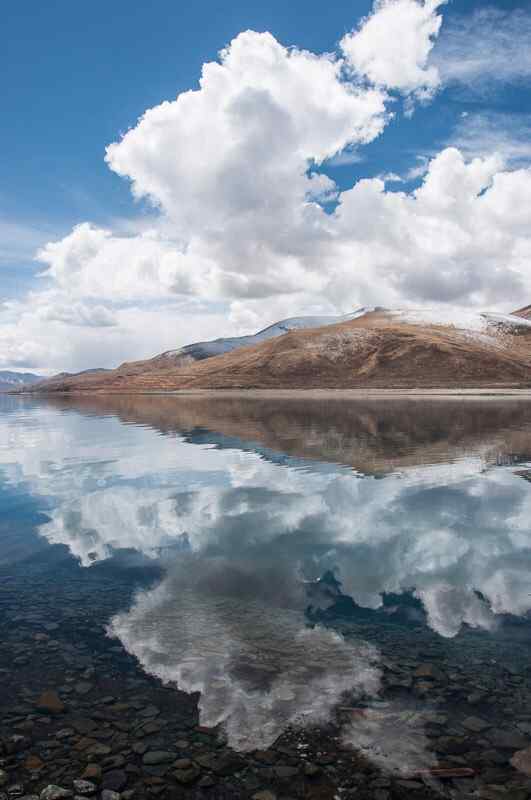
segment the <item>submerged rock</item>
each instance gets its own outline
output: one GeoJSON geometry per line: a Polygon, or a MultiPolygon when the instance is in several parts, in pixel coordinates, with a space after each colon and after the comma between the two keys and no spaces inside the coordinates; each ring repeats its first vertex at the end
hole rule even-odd
{"type": "Polygon", "coordinates": [[[496,748],[512,750],[521,749],[525,748],[529,743],[527,739],[516,731],[495,730],[488,733],[487,737],[489,740],[496,748]]]}
{"type": "Polygon", "coordinates": [[[180,783],[184,785],[192,783],[197,780],[200,775],[200,769],[196,766],[192,766],[187,769],[178,769],[172,773],[175,779],[180,783]]]}
{"type": "Polygon", "coordinates": [[[512,766],[519,771],[531,777],[531,746],[527,747],[527,748],[517,751],[510,760],[512,766]]]}
{"type": "Polygon", "coordinates": [[[96,764],[89,763],[85,769],[80,779],[84,781],[90,782],[94,781],[99,782],[101,778],[102,770],[100,766],[96,764]]]}
{"type": "Polygon", "coordinates": [[[143,759],[143,764],[151,766],[168,763],[172,762],[175,758],[175,753],[167,751],[149,751],[144,754],[143,759]]]}
{"type": "Polygon", "coordinates": [[[65,706],[58,694],[55,690],[45,690],[40,696],[36,704],[36,708],[37,710],[52,714],[62,714],[65,710],[65,706]]]}
{"type": "Polygon", "coordinates": [[[68,798],[72,797],[72,791],[62,787],[52,784],[50,784],[41,791],[40,796],[40,800],[64,800],[68,798]]]}
{"type": "Polygon", "coordinates": [[[474,716],[470,716],[463,720],[462,724],[466,729],[476,733],[478,733],[491,727],[489,723],[482,719],[474,716]]]}
{"type": "Polygon", "coordinates": [[[115,769],[103,774],[102,786],[104,790],[109,790],[119,792],[124,789],[127,783],[127,776],[124,771],[115,769]]]}
{"type": "Polygon", "coordinates": [[[96,786],[91,782],[83,779],[73,780],[73,787],[76,793],[83,796],[88,795],[93,795],[96,791],[96,786]]]}

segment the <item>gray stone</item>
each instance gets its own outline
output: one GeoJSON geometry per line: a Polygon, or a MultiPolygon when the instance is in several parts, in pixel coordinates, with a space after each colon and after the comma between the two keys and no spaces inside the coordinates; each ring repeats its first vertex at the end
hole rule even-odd
{"type": "Polygon", "coordinates": [[[9,780],[9,776],[8,775],[5,771],[0,769],[0,786],[3,786],[7,784],[9,780]]]}
{"type": "Polygon", "coordinates": [[[175,742],[175,744],[176,748],[180,750],[186,750],[189,746],[189,741],[184,739],[180,739],[175,742]]]}
{"type": "Polygon", "coordinates": [[[397,780],[396,785],[411,791],[420,790],[423,788],[423,784],[419,782],[411,780],[397,780]]]}
{"type": "Polygon", "coordinates": [[[181,770],[184,769],[188,769],[192,767],[193,766],[193,762],[188,758],[182,758],[175,761],[175,762],[173,766],[177,769],[181,770]]]}
{"type": "Polygon", "coordinates": [[[204,775],[200,780],[197,785],[201,788],[210,788],[215,785],[216,782],[214,778],[210,775],[204,775]]]}
{"type": "Polygon", "coordinates": [[[149,751],[144,754],[143,759],[143,763],[150,766],[173,762],[177,754],[167,751],[149,751]]]}
{"type": "Polygon", "coordinates": [[[88,763],[80,779],[89,782],[97,781],[98,783],[101,779],[102,769],[99,764],[88,763]]]}
{"type": "Polygon", "coordinates": [[[273,768],[276,775],[279,779],[287,779],[295,777],[299,772],[298,768],[284,765],[280,765],[273,768]]]}
{"type": "Polygon", "coordinates": [[[490,749],[482,752],[482,761],[488,763],[499,765],[508,764],[508,755],[494,749],[490,749]]]}
{"type": "Polygon", "coordinates": [[[87,694],[93,689],[93,685],[87,682],[81,681],[83,682],[76,683],[74,688],[77,694],[83,695],[87,694]]]}
{"type": "Polygon", "coordinates": [[[231,751],[228,751],[221,754],[221,755],[213,767],[214,772],[223,777],[231,775],[243,768],[245,764],[244,760],[237,754],[231,751]]]}
{"type": "Polygon", "coordinates": [[[140,717],[149,718],[154,718],[160,714],[160,710],[156,706],[152,705],[148,705],[148,706],[138,713],[140,717]]]}
{"type": "Polygon", "coordinates": [[[460,755],[467,752],[471,749],[469,744],[465,739],[457,737],[445,736],[447,737],[441,737],[436,740],[435,748],[436,752],[451,755],[460,755]]]}
{"type": "Polygon", "coordinates": [[[110,746],[100,743],[96,743],[98,744],[93,745],[87,750],[87,754],[93,756],[107,756],[112,752],[110,746]]]}
{"type": "Polygon", "coordinates": [[[517,750],[526,748],[529,744],[529,740],[521,734],[516,731],[495,730],[485,734],[494,747],[502,749],[517,750]]]}
{"type": "Polygon", "coordinates": [[[521,732],[531,737],[531,722],[525,721],[521,722],[517,722],[517,726],[521,732]]]}
{"type": "Polygon", "coordinates": [[[177,770],[172,773],[175,779],[180,783],[184,785],[192,783],[197,780],[200,775],[200,771],[198,767],[192,766],[191,768],[183,770],[177,770]]]}
{"type": "Polygon", "coordinates": [[[115,792],[119,792],[124,789],[127,783],[127,774],[122,770],[112,770],[103,774],[102,783],[102,789],[110,790],[115,792]]]}
{"type": "Polygon", "coordinates": [[[52,784],[50,784],[41,791],[40,796],[40,800],[61,800],[72,797],[72,791],[62,787],[52,784]]]}
{"type": "Polygon", "coordinates": [[[96,791],[96,785],[89,781],[81,779],[73,780],[73,787],[75,791],[78,795],[93,795],[96,791]]]}
{"type": "Polygon", "coordinates": [[[80,718],[74,720],[70,723],[77,732],[82,735],[89,735],[96,729],[97,725],[92,719],[88,718],[80,718]]]}
{"type": "Polygon", "coordinates": [[[470,716],[463,720],[462,725],[468,730],[478,733],[491,727],[489,723],[482,719],[474,716],[470,716]]]}
{"type": "Polygon", "coordinates": [[[106,789],[102,791],[101,796],[101,800],[121,800],[121,796],[118,792],[106,789]]]}

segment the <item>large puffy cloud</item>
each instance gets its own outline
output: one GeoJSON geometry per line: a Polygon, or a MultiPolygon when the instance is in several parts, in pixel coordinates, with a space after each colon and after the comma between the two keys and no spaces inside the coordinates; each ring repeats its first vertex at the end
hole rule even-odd
{"type": "MultiPolygon", "coordinates": [[[[411,194],[386,192],[384,182],[377,180],[360,181],[349,192],[344,192],[334,217],[337,222],[339,245],[345,253],[356,251],[358,266],[367,274],[386,282],[386,300],[397,303],[405,296],[408,300],[451,301],[461,306],[465,302],[486,305],[511,304],[531,292],[531,282],[527,265],[531,249],[531,238],[524,227],[525,210],[531,199],[531,169],[503,172],[498,156],[466,162],[457,148],[447,148],[431,161],[422,185],[411,194]]],[[[338,292],[346,276],[339,266],[338,292]]]]}
{"type": "MultiPolygon", "coordinates": [[[[300,202],[298,223],[290,227],[288,219],[276,219],[277,231],[262,239],[260,225],[253,231],[250,217],[228,221],[227,237],[213,242],[199,231],[187,250],[179,252],[171,242],[154,233],[132,238],[122,238],[82,225],[62,242],[41,252],[55,279],[95,298],[106,292],[122,298],[159,297],[174,293],[235,302],[236,317],[246,318],[245,311],[258,310],[256,325],[272,321],[263,315],[262,297],[276,298],[268,310],[271,316],[297,313],[301,308],[328,311],[377,302],[391,306],[429,301],[509,307],[531,292],[531,279],[527,265],[531,249],[531,239],[524,215],[531,200],[531,171],[527,168],[505,171],[502,158],[496,155],[467,161],[457,148],[447,148],[431,161],[421,186],[412,193],[388,191],[382,179],[359,180],[352,188],[339,194],[337,208],[330,214],[315,203],[300,202]],[[80,256],[78,243],[89,238],[95,245],[80,256]]],[[[272,220],[278,211],[272,207],[272,220]]]]}
{"type": "Polygon", "coordinates": [[[110,298],[113,302],[124,301],[137,301],[141,299],[160,299],[172,292],[183,294],[202,291],[199,277],[215,265],[196,260],[196,275],[186,269],[186,256],[176,248],[175,242],[170,241],[159,231],[151,230],[132,236],[117,236],[106,230],[84,223],[75,227],[69,235],[58,241],[49,243],[36,253],[38,260],[49,267],[44,275],[53,279],[56,286],[72,295],[90,298],[110,298]]]}
{"type": "Polygon", "coordinates": [[[205,289],[213,296],[260,297],[306,290],[320,291],[320,282],[314,274],[326,251],[329,236],[326,215],[316,201],[334,193],[334,183],[327,177],[309,169],[351,145],[369,142],[381,133],[386,122],[385,93],[342,79],[343,61],[331,56],[319,56],[282,47],[271,35],[248,32],[239,35],[221,55],[220,63],[205,64],[199,90],[188,92],[145,113],[136,127],[106,151],[110,168],[131,180],[134,194],[158,205],[170,221],[174,237],[182,239],[188,273],[196,277],[203,272],[205,289]]]}
{"type": "Polygon", "coordinates": [[[274,202],[290,211],[292,201],[312,192],[311,182],[306,173],[309,159],[319,163],[339,152],[348,144],[370,142],[382,131],[385,123],[385,94],[377,89],[357,87],[355,83],[341,79],[342,61],[331,56],[320,56],[283,47],[270,34],[248,31],[237,36],[221,54],[221,61],[204,65],[199,90],[182,93],[174,102],[167,102],[146,112],[136,127],[107,149],[107,160],[111,169],[132,180],[133,192],[138,196],[148,196],[162,207],[186,236],[200,224],[215,234],[233,221],[261,211],[268,215],[268,207],[274,202]]]}

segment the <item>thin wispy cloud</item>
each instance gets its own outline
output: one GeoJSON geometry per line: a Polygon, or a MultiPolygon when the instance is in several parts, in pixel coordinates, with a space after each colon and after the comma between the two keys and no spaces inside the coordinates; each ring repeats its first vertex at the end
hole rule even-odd
{"type": "Polygon", "coordinates": [[[438,70],[444,84],[456,83],[472,92],[489,93],[507,83],[526,81],[531,77],[531,10],[525,7],[508,11],[489,5],[470,14],[451,17],[444,27],[432,54],[432,63],[438,70]]]}
{"type": "Polygon", "coordinates": [[[524,114],[488,111],[477,113],[468,113],[462,116],[449,141],[469,157],[484,157],[489,154],[496,153],[500,154],[504,161],[514,167],[531,165],[531,114],[524,114]]]}

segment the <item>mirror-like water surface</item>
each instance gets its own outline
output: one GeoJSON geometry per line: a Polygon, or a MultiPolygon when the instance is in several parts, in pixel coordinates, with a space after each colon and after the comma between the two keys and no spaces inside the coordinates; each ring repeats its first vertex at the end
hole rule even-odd
{"type": "Polygon", "coordinates": [[[249,797],[266,790],[280,797],[351,797],[467,796],[527,798],[531,790],[531,621],[531,406],[519,400],[482,399],[365,401],[205,397],[118,396],[40,401],[12,396],[0,398],[0,669],[3,736],[25,740],[5,745],[5,784],[22,783],[24,793],[79,777],[88,763],[103,787],[143,795],[249,797]],[[59,712],[39,697],[47,690],[57,697],[59,712]]]}

